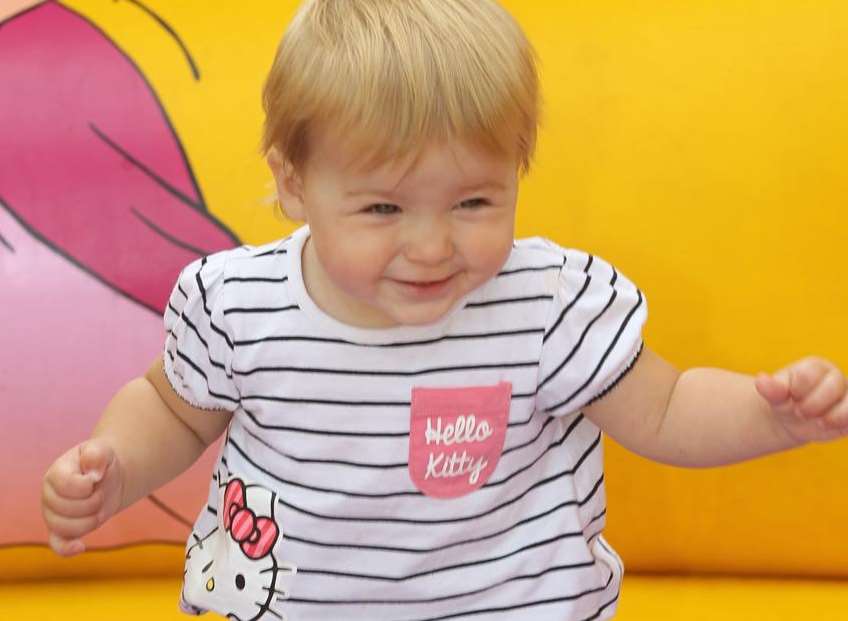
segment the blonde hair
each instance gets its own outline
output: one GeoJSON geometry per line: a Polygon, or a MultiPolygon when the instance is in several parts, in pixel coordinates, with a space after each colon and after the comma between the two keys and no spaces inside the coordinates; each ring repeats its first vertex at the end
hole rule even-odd
{"type": "Polygon", "coordinates": [[[300,8],[281,41],[262,94],[266,119],[261,150],[267,155],[273,148],[296,168],[307,162],[310,132],[317,127],[333,129],[348,143],[362,149],[362,157],[374,163],[415,153],[432,141],[463,139],[493,151],[517,157],[521,172],[527,173],[535,149],[539,111],[539,91],[535,51],[516,21],[493,0],[307,0],[300,8]]]}

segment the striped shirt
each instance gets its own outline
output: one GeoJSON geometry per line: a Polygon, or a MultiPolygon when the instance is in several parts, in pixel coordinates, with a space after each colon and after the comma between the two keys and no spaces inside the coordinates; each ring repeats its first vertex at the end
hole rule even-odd
{"type": "Polygon", "coordinates": [[[308,296],[301,275],[301,251],[310,231],[305,226],[284,240],[261,246],[246,246],[200,258],[182,270],[166,311],[165,373],[179,396],[198,408],[234,412],[210,485],[208,504],[201,510],[189,542],[181,604],[185,612],[214,611],[241,619],[433,621],[447,619],[577,621],[613,617],[623,570],[620,559],[601,536],[606,513],[600,430],[581,414],[581,408],[609,391],[639,357],[647,306],[641,293],[629,280],[600,258],[538,238],[517,240],[500,274],[464,298],[436,324],[378,329],[353,328],[326,315],[308,296]]]}

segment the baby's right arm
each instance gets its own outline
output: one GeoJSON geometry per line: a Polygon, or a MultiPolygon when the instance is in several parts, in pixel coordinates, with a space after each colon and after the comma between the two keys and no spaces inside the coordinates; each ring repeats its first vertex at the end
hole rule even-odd
{"type": "Polygon", "coordinates": [[[176,394],[164,374],[163,361],[160,355],[144,376],[130,381],[111,400],[94,429],[90,439],[74,447],[55,461],[45,474],[42,490],[42,512],[50,534],[49,543],[58,554],[69,556],[83,551],[85,547],[80,538],[95,529],[115,514],[169,481],[188,468],[225,429],[232,413],[220,411],[211,412],[190,406],[176,394]]]}

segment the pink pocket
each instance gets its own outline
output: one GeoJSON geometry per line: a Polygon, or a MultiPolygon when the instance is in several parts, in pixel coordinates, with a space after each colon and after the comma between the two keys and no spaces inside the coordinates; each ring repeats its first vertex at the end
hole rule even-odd
{"type": "Polygon", "coordinates": [[[412,394],[409,450],[409,468],[412,481],[426,495],[438,498],[453,498],[467,494],[483,485],[494,471],[502,451],[508,419],[511,396],[511,384],[506,381],[493,386],[450,388],[413,388],[412,394]]]}

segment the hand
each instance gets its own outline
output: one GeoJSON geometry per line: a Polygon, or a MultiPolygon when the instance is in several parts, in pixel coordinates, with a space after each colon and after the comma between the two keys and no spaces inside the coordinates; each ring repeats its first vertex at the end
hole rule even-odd
{"type": "Polygon", "coordinates": [[[758,391],[769,403],[789,434],[800,442],[824,442],[848,435],[848,382],[842,372],[832,363],[821,358],[809,357],[796,362],[772,375],[762,373],[757,376],[755,384],[758,391]]]}
{"type": "Polygon", "coordinates": [[[72,556],[85,550],[85,546],[80,537],[94,530],[119,510],[121,504],[122,482],[119,463],[112,448],[102,441],[94,439],[75,446],[55,461],[44,476],[42,488],[42,513],[49,532],[49,544],[54,551],[63,556],[72,556]]]}

